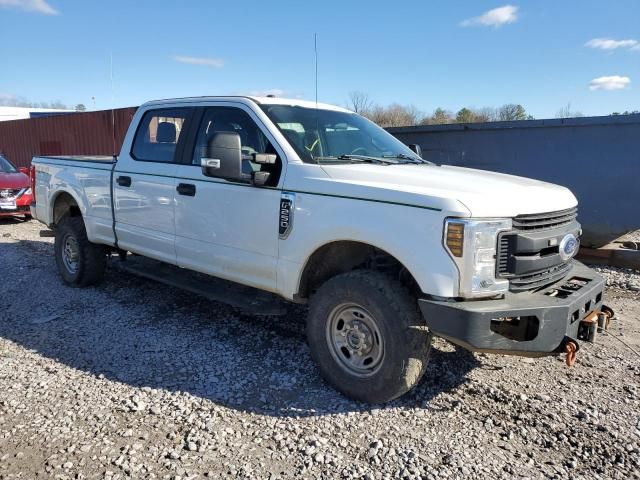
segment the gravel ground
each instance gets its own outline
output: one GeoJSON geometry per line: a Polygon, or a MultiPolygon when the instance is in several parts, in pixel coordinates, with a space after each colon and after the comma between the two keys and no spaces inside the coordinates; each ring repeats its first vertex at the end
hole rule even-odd
{"type": "Polygon", "coordinates": [[[323,383],[310,357],[303,331],[304,308],[294,307],[285,318],[252,317],[174,289],[112,271],[100,287],[81,290],[64,287],[54,269],[52,238],[39,238],[40,223],[0,220],[0,265],[4,300],[0,316],[0,478],[251,478],[515,478],[640,478],[640,361],[621,340],[640,352],[640,294],[626,286],[640,283],[639,272],[600,269],[608,278],[607,302],[618,314],[609,335],[599,336],[600,344],[583,344],[575,368],[568,369],[560,357],[533,359],[469,353],[437,340],[424,381],[410,394],[380,409],[346,400],[323,383]]]}

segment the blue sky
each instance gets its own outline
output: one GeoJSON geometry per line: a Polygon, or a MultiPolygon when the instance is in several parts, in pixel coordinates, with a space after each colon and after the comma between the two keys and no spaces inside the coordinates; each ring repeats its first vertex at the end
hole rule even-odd
{"type": "Polygon", "coordinates": [[[375,102],[413,104],[426,113],[440,106],[454,111],[464,106],[481,107],[520,102],[536,118],[552,117],[570,101],[571,108],[590,116],[640,108],[640,1],[535,0],[519,1],[359,1],[204,1],[166,2],[142,0],[0,0],[0,96],[21,96],[33,101],[59,100],[72,106],[79,102],[98,109],[135,105],[151,99],[179,96],[270,93],[312,99],[314,95],[314,32],[319,36],[319,100],[344,105],[351,90],[365,91],[375,102]],[[114,102],[110,83],[110,54],[114,60],[114,102]]]}

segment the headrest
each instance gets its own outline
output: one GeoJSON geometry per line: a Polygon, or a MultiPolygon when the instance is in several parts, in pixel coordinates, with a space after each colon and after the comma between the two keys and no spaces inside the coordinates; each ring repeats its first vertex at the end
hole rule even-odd
{"type": "Polygon", "coordinates": [[[156,141],[160,143],[176,143],[177,132],[175,124],[171,122],[159,122],[157,130],[156,141]]]}

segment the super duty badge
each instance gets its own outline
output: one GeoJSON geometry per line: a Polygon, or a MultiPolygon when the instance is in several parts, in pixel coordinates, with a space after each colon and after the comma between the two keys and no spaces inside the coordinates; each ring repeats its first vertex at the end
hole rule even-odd
{"type": "Polygon", "coordinates": [[[291,231],[293,220],[295,198],[295,194],[291,193],[285,193],[281,194],[279,221],[279,239],[286,239],[291,231]]]}

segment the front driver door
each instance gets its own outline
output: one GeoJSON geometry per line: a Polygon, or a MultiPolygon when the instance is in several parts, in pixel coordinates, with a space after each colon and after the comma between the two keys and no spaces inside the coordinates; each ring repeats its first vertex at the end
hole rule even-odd
{"type": "Polygon", "coordinates": [[[182,190],[177,192],[175,205],[176,247],[177,260],[180,266],[275,292],[278,243],[278,222],[281,191],[277,188],[282,168],[282,152],[274,165],[262,166],[246,161],[243,166],[245,173],[261,169],[270,171],[270,179],[265,187],[256,187],[246,183],[233,182],[203,175],[200,165],[202,157],[206,157],[207,143],[216,132],[234,132],[240,135],[243,153],[278,153],[264,130],[258,125],[259,121],[247,107],[226,105],[206,108],[201,113],[201,118],[195,134],[193,154],[185,155],[187,163],[177,166],[177,181],[186,185],[182,190]]]}

